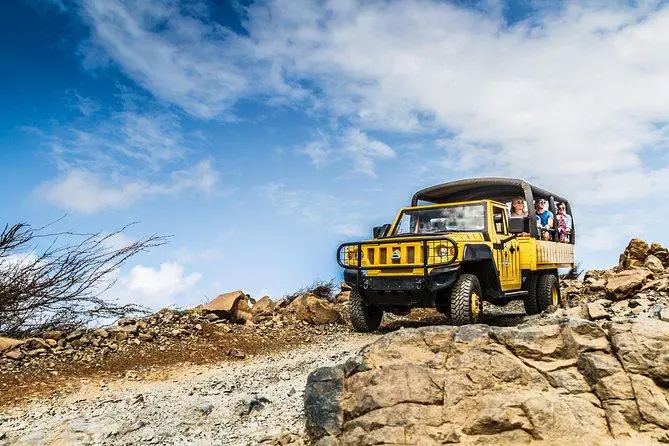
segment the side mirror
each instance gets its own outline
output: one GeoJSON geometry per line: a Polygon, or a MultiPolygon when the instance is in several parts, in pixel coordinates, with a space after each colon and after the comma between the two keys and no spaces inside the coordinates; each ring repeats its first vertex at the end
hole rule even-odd
{"type": "Polygon", "coordinates": [[[509,227],[509,233],[513,234],[526,233],[530,233],[529,222],[529,217],[515,217],[511,216],[508,221],[509,227]]]}
{"type": "Polygon", "coordinates": [[[386,235],[389,230],[391,226],[390,224],[382,224],[384,225],[374,227],[373,230],[373,237],[374,239],[382,237],[386,235]]]}

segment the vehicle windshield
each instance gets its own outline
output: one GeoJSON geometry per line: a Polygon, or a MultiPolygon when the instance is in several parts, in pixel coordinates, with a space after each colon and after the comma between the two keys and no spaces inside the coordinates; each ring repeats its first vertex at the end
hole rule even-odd
{"type": "Polygon", "coordinates": [[[398,224],[393,235],[420,234],[429,234],[453,231],[482,231],[485,227],[485,212],[483,204],[468,204],[422,209],[411,209],[403,211],[398,224]]]}

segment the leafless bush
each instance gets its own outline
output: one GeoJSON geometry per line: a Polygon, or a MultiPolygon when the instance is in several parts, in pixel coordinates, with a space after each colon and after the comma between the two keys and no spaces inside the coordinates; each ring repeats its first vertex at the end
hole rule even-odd
{"type": "Polygon", "coordinates": [[[102,295],[115,284],[115,275],[121,265],[136,254],[167,243],[167,237],[154,235],[130,242],[126,246],[114,247],[112,241],[128,227],[110,233],[78,234],[69,232],[53,233],[48,232],[51,226],[33,229],[30,225],[19,223],[12,225],[6,225],[0,234],[0,333],[11,336],[25,335],[51,329],[68,329],[88,323],[96,319],[120,317],[132,313],[146,311],[141,307],[133,304],[120,305],[102,295]]]}
{"type": "Polygon", "coordinates": [[[583,273],[584,272],[582,268],[580,263],[576,263],[574,267],[570,269],[567,273],[560,275],[560,279],[571,280],[575,280],[579,278],[583,273]]]}
{"type": "Polygon", "coordinates": [[[334,301],[335,293],[335,289],[334,278],[329,281],[317,280],[311,284],[283,297],[281,301],[288,304],[301,295],[309,293],[309,294],[313,294],[322,299],[329,301],[334,301]]]}

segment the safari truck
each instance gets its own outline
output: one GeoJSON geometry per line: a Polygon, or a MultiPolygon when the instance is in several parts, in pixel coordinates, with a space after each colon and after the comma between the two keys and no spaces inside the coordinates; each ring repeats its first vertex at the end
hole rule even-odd
{"type": "Polygon", "coordinates": [[[402,315],[417,307],[433,307],[451,318],[453,324],[460,325],[481,322],[483,310],[483,300],[502,307],[513,300],[523,300],[526,314],[536,314],[558,303],[560,294],[558,268],[573,268],[575,234],[573,222],[568,242],[558,242],[558,222],[556,217],[549,236],[541,237],[541,229],[536,217],[534,202],[541,199],[546,200],[553,215],[557,215],[556,202],[566,203],[566,214],[573,215],[567,199],[518,179],[498,178],[478,178],[461,180],[429,187],[415,193],[410,206],[400,209],[393,223],[375,227],[372,240],[341,244],[337,252],[337,263],[344,268],[344,280],[352,288],[349,300],[351,322],[356,330],[364,332],[378,330],[384,311],[402,315]],[[508,204],[516,197],[524,198],[527,217],[510,217],[508,204]]]}

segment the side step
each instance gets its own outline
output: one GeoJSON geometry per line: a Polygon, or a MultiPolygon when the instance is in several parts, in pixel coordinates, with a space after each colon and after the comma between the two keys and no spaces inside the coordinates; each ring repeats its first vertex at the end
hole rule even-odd
{"type": "Polygon", "coordinates": [[[506,298],[511,299],[509,300],[527,296],[528,295],[528,291],[524,290],[520,290],[518,291],[508,292],[503,294],[503,297],[506,298]]]}

